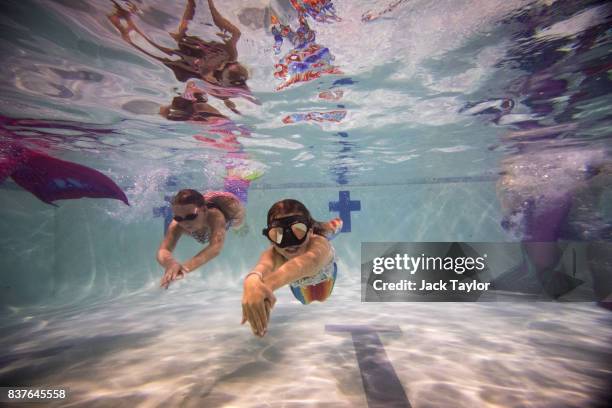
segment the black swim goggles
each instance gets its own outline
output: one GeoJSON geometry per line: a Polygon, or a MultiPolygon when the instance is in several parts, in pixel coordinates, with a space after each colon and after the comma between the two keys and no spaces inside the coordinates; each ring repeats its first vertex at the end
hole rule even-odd
{"type": "Polygon", "coordinates": [[[268,226],[268,227],[262,230],[262,234],[266,236],[271,242],[281,248],[292,246],[300,245],[306,240],[307,234],[311,226],[310,220],[305,215],[296,215],[273,220],[268,226]]]}
{"type": "Polygon", "coordinates": [[[199,212],[196,208],[196,210],[194,213],[183,216],[173,216],[173,218],[176,222],[191,221],[197,218],[199,212]]]}

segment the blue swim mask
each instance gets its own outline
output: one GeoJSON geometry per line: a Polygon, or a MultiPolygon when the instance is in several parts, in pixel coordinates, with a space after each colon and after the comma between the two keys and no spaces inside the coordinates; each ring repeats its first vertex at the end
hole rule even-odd
{"type": "Polygon", "coordinates": [[[300,245],[306,240],[307,234],[311,226],[310,220],[305,215],[296,215],[273,220],[272,220],[268,226],[268,227],[262,230],[262,234],[266,236],[271,242],[281,248],[292,246],[300,245]]]}

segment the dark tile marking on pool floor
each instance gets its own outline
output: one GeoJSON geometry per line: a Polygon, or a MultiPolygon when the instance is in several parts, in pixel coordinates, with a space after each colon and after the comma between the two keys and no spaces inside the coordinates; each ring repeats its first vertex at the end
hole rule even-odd
{"type": "Polygon", "coordinates": [[[401,333],[399,326],[343,325],[325,325],[325,331],[331,333],[346,332],[351,334],[369,408],[410,408],[411,406],[403,387],[391,363],[388,358],[378,333],[401,333]]]}

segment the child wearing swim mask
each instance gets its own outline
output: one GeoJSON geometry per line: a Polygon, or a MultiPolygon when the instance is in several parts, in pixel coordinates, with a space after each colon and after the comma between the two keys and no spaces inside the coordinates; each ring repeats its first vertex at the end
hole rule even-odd
{"type": "Polygon", "coordinates": [[[277,300],[273,292],[279,288],[288,285],[296,298],[305,305],[314,300],[325,301],[331,294],[337,274],[337,267],[335,261],[335,252],[329,240],[341,230],[342,222],[338,217],[324,224],[314,220],[305,206],[297,200],[285,199],[274,204],[269,210],[267,218],[267,227],[262,232],[272,244],[262,254],[258,262],[244,279],[242,305],[243,315],[242,324],[248,321],[254,334],[261,337],[266,334],[271,310],[277,300]]]}

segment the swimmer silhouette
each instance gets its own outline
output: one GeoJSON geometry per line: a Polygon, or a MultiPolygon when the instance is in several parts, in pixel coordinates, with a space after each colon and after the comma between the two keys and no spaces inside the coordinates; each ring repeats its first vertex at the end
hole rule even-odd
{"type": "Polygon", "coordinates": [[[257,104],[246,83],[248,76],[248,72],[244,66],[237,61],[238,55],[236,46],[241,34],[240,30],[220,14],[212,0],[207,0],[214,23],[221,31],[218,35],[223,41],[205,41],[196,36],[187,35],[188,25],[195,15],[195,0],[187,0],[186,7],[177,31],[169,34],[176,42],[177,48],[173,49],[159,45],[142,32],[132,19],[132,11],[126,10],[113,0],[114,12],[108,16],[109,20],[119,31],[123,39],[135,48],[147,55],[161,62],[173,71],[178,81],[183,82],[193,78],[203,80],[207,85],[207,92],[217,98],[223,100],[225,105],[235,113],[240,113],[230,98],[242,96],[257,104]],[[135,43],[130,37],[130,33],[135,33],[141,37],[149,44],[168,56],[164,57],[153,54],[135,43]],[[172,59],[167,57],[178,57],[178,59],[172,59]]]}
{"type": "Polygon", "coordinates": [[[566,269],[561,261],[564,250],[564,241],[581,241],[587,243],[589,268],[593,277],[595,297],[602,302],[609,296],[605,289],[611,287],[609,269],[612,259],[612,225],[602,212],[604,193],[612,183],[612,164],[608,145],[586,137],[597,119],[579,120],[587,109],[584,103],[602,95],[610,85],[610,79],[603,72],[602,59],[585,60],[580,63],[582,69],[573,71],[572,75],[561,74],[569,59],[599,45],[595,38],[605,35],[608,25],[602,24],[565,40],[572,48],[571,52],[559,53],[560,43],[552,47],[545,41],[533,41],[540,29],[549,23],[541,18],[551,15],[554,8],[545,7],[522,19],[527,28],[524,41],[528,48],[518,47],[510,53],[510,59],[522,62],[521,69],[528,74],[513,81],[507,92],[524,108],[514,113],[515,101],[506,97],[467,104],[460,112],[473,115],[489,115],[494,123],[514,128],[502,136],[500,145],[507,153],[501,161],[500,177],[497,184],[497,192],[503,215],[501,226],[511,232],[522,242],[523,259],[520,265],[498,278],[493,284],[499,289],[516,291],[526,288],[528,293],[544,293],[553,298],[559,298],[584,283],[566,269]]]}

